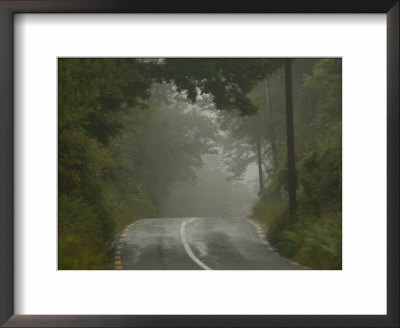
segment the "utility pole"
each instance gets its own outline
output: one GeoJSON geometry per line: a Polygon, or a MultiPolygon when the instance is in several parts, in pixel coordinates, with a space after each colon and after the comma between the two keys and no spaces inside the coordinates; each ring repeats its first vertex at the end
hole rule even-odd
{"type": "Polygon", "coordinates": [[[285,84],[286,106],[286,112],[287,146],[288,177],[287,175],[288,183],[289,205],[289,212],[291,220],[295,220],[296,204],[296,177],[295,164],[294,141],[293,114],[292,84],[291,63],[291,59],[285,59],[284,65],[285,69],[285,84]]]}

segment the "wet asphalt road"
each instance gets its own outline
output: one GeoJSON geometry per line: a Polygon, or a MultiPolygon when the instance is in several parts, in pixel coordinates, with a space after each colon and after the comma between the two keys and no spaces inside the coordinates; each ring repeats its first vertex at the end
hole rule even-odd
{"type": "Polygon", "coordinates": [[[301,266],[293,264],[279,256],[269,244],[265,238],[266,226],[256,219],[238,218],[168,218],[142,219],[129,225],[119,233],[113,243],[113,248],[111,252],[111,264],[114,269],[137,270],[297,270],[305,269],[301,266]]]}

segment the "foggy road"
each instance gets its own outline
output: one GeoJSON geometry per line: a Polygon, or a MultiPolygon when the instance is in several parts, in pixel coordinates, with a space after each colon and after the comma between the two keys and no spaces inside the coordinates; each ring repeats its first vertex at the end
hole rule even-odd
{"type": "Polygon", "coordinates": [[[194,218],[168,218],[142,219],[127,226],[115,237],[110,255],[111,264],[114,269],[140,270],[301,270],[305,268],[280,257],[267,241],[265,236],[266,226],[262,223],[255,219],[243,218],[210,218],[196,217],[194,218]]]}

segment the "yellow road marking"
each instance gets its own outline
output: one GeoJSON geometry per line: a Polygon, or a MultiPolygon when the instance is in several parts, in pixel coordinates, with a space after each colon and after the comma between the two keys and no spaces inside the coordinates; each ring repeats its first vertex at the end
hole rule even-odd
{"type": "MultiPolygon", "coordinates": [[[[296,266],[300,266],[304,268],[305,269],[310,270],[314,270],[311,267],[305,266],[298,263],[290,259],[284,258],[286,257],[280,256],[280,254],[279,253],[275,251],[275,252],[272,253],[275,254],[275,255],[280,257],[287,261],[296,266]]],[[[261,238],[261,234],[259,232],[259,234],[261,238]]],[[[264,235],[263,236],[264,238],[264,235]]]]}
{"type": "Polygon", "coordinates": [[[117,269],[123,269],[122,264],[122,260],[120,256],[120,255],[122,251],[124,241],[125,243],[125,238],[131,228],[136,222],[132,222],[132,223],[128,225],[123,229],[118,241],[118,243],[115,249],[114,260],[114,268],[117,269]]]}
{"type": "Polygon", "coordinates": [[[248,218],[246,218],[247,221],[256,227],[256,230],[260,238],[265,238],[265,235],[262,228],[259,224],[248,218]]]}

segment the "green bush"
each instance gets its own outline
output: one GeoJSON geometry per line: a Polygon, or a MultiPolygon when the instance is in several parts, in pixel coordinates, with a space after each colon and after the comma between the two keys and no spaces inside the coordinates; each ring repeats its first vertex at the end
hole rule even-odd
{"type": "Polygon", "coordinates": [[[287,212],[287,202],[283,202],[261,201],[257,203],[253,209],[253,216],[263,220],[265,223],[269,224],[273,222],[278,218],[283,217],[287,212]]]}
{"type": "Polygon", "coordinates": [[[107,261],[106,254],[108,247],[108,242],[111,238],[113,232],[111,219],[99,215],[96,208],[87,204],[87,202],[80,198],[63,195],[59,197],[58,224],[58,268],[62,270],[85,269],[101,269],[105,267],[107,261]]]}
{"type": "Polygon", "coordinates": [[[341,269],[342,265],[342,236],[341,213],[327,213],[321,217],[310,217],[285,227],[277,233],[275,233],[275,245],[281,254],[288,258],[292,258],[296,261],[304,265],[317,269],[341,269]]]}
{"type": "Polygon", "coordinates": [[[299,165],[301,187],[299,201],[306,212],[315,214],[328,204],[341,204],[342,198],[342,156],[341,127],[341,123],[333,127],[330,135],[316,146],[313,150],[307,153],[299,165]]]}
{"type": "Polygon", "coordinates": [[[108,182],[105,187],[105,202],[110,209],[115,225],[114,232],[119,231],[127,225],[141,218],[148,217],[154,213],[154,207],[144,194],[135,195],[135,193],[130,193],[117,183],[115,182],[108,182]]]}

